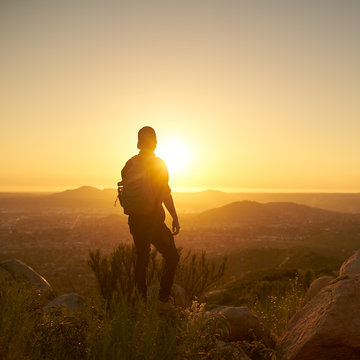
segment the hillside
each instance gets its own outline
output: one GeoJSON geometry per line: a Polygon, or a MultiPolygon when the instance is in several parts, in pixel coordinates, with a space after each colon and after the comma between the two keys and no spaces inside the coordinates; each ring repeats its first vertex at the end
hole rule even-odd
{"type": "Polygon", "coordinates": [[[206,211],[200,214],[195,217],[198,223],[208,227],[221,225],[238,226],[256,224],[262,225],[279,224],[284,224],[288,223],[293,225],[317,223],[355,219],[360,219],[359,215],[348,214],[330,211],[293,203],[283,202],[276,202],[264,204],[252,201],[242,201],[240,202],[234,202],[221,207],[206,211]]]}

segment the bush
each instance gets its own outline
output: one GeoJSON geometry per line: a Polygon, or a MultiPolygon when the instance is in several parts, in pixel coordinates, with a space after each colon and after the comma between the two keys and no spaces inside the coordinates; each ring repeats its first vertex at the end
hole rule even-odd
{"type": "Polygon", "coordinates": [[[206,253],[202,251],[201,255],[191,253],[189,250],[180,260],[175,277],[175,281],[185,289],[192,299],[196,297],[200,297],[205,291],[223,278],[226,267],[227,259],[225,256],[219,264],[214,260],[210,260],[206,257],[206,253]]]}
{"type": "Polygon", "coordinates": [[[5,282],[0,282],[0,358],[10,360],[27,359],[31,349],[31,338],[34,330],[36,318],[40,315],[37,311],[39,307],[38,302],[39,295],[21,284],[15,283],[9,284],[5,282]]]}
{"type": "MultiPolygon", "coordinates": [[[[100,251],[90,252],[90,258],[88,263],[95,275],[99,289],[104,299],[109,302],[115,294],[127,294],[129,299],[133,296],[135,289],[134,277],[136,260],[136,251],[134,245],[120,244],[113,253],[108,256],[101,255],[100,251]]],[[[180,260],[175,277],[175,282],[182,286],[187,292],[191,299],[198,297],[209,287],[218,281],[223,278],[226,265],[226,260],[225,256],[220,264],[213,260],[209,260],[204,252],[201,255],[193,254],[189,251],[183,257],[181,248],[179,250],[180,256],[180,260]]],[[[147,274],[147,283],[150,284],[155,281],[159,281],[162,273],[162,266],[156,250],[151,250],[147,274]]]]}
{"type": "MultiPolygon", "coordinates": [[[[135,286],[134,278],[136,259],[136,251],[134,246],[121,244],[108,256],[101,255],[100,250],[98,250],[89,254],[90,258],[88,263],[95,275],[99,289],[104,299],[110,302],[115,293],[127,294],[129,298],[134,294],[135,286]]],[[[154,249],[150,254],[147,276],[148,276],[148,282],[152,282],[154,279],[159,277],[160,271],[160,264],[156,257],[157,253],[154,249]]]]}

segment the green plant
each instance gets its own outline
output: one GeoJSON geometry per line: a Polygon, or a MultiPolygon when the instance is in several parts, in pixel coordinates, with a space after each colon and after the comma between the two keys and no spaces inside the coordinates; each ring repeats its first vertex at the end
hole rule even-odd
{"type": "Polygon", "coordinates": [[[31,340],[34,330],[36,321],[39,316],[39,294],[27,288],[22,283],[9,283],[1,281],[0,286],[0,358],[9,360],[16,359],[27,359],[28,355],[31,351],[31,340]]]}
{"type": "Polygon", "coordinates": [[[34,328],[32,349],[33,349],[33,357],[41,359],[48,359],[59,360],[66,359],[79,360],[84,359],[87,352],[87,344],[86,340],[88,328],[88,322],[85,316],[80,313],[67,313],[60,308],[55,311],[44,314],[39,320],[34,328]]]}
{"type": "MultiPolygon", "coordinates": [[[[125,244],[121,244],[108,256],[103,256],[100,251],[90,252],[89,257],[88,264],[94,273],[101,293],[104,299],[110,302],[115,293],[127,294],[130,299],[134,293],[135,287],[134,276],[136,260],[136,252],[135,247],[125,244]]],[[[158,251],[152,250],[150,254],[147,277],[148,275],[148,282],[152,282],[156,278],[158,278],[161,270],[159,262],[156,256],[158,251]]]]}
{"type": "Polygon", "coordinates": [[[179,263],[176,274],[175,281],[182,286],[183,286],[192,299],[200,296],[211,286],[223,278],[227,263],[227,259],[225,256],[220,263],[214,260],[208,259],[205,252],[198,254],[192,254],[190,250],[183,256],[181,256],[181,260],[179,263]]]}
{"type": "Polygon", "coordinates": [[[284,331],[289,320],[299,308],[305,293],[303,284],[299,280],[298,276],[288,281],[288,286],[285,292],[282,291],[278,292],[273,292],[266,297],[258,297],[253,300],[255,300],[252,308],[263,320],[266,325],[275,335],[279,336],[284,331]]]}
{"type": "MultiPolygon", "coordinates": [[[[88,264],[94,273],[102,296],[109,302],[116,293],[127,294],[130,300],[135,290],[134,276],[136,260],[136,251],[134,245],[121,244],[108,256],[103,256],[100,251],[90,252],[88,264]]],[[[226,260],[225,256],[219,264],[214,260],[209,260],[204,252],[201,255],[193,254],[189,251],[183,256],[180,248],[180,260],[175,277],[175,282],[183,287],[191,298],[199,296],[210,286],[218,281],[223,277],[226,266],[226,260]]],[[[147,274],[147,280],[148,284],[159,280],[162,272],[162,262],[160,261],[156,250],[151,250],[147,274]]]]}
{"type": "Polygon", "coordinates": [[[118,295],[112,299],[108,308],[96,308],[89,318],[89,334],[88,338],[90,359],[154,359],[170,359],[175,351],[176,342],[177,314],[172,314],[160,315],[157,306],[157,300],[153,297],[146,303],[139,299],[135,299],[130,303],[126,295],[118,295]]]}

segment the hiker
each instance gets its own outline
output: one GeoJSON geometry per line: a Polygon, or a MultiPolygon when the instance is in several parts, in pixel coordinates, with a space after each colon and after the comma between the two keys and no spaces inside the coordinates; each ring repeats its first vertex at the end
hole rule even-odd
{"type": "Polygon", "coordinates": [[[168,302],[179,257],[174,241],[174,235],[179,233],[180,227],[170,188],[168,184],[169,176],[165,162],[153,154],[157,144],[156,134],[153,128],[146,126],[139,130],[137,147],[141,152],[128,160],[121,172],[122,180],[118,185],[120,190],[119,194],[120,202],[124,209],[124,213],[129,215],[128,222],[130,231],[134,240],[137,256],[137,261],[135,271],[135,282],[138,290],[145,299],[147,295],[146,272],[148,264],[150,251],[150,244],[154,245],[164,258],[164,267],[160,283],[159,300],[163,302],[168,302]],[[165,213],[162,202],[172,216],[172,232],[165,224],[165,213]]]}

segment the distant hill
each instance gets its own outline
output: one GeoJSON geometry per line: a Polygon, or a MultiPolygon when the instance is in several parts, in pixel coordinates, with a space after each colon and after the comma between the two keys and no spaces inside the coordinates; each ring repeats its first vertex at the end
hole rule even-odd
{"type": "Polygon", "coordinates": [[[84,186],[72,190],[68,190],[46,196],[43,200],[45,205],[52,205],[58,207],[84,207],[105,208],[113,206],[116,196],[116,191],[111,189],[100,190],[94,187],[88,186],[84,186]]]}
{"type": "Polygon", "coordinates": [[[88,209],[106,209],[110,211],[119,210],[114,208],[114,203],[117,194],[115,189],[106,189],[102,190],[89,186],[83,186],[78,188],[52,194],[41,195],[41,194],[29,196],[25,194],[7,194],[3,198],[0,193],[0,208],[23,209],[25,210],[51,208],[88,209]]]}
{"type": "Polygon", "coordinates": [[[228,204],[224,206],[206,211],[196,216],[197,222],[205,226],[217,226],[224,224],[234,226],[238,225],[259,224],[263,225],[274,224],[283,224],[287,223],[296,224],[301,224],[320,223],[328,221],[338,221],[342,219],[355,219],[359,220],[360,216],[330,211],[293,203],[283,202],[276,202],[263,204],[252,201],[242,201],[228,204]]]}
{"type": "Polygon", "coordinates": [[[187,193],[177,192],[173,192],[173,196],[177,207],[183,211],[180,212],[200,212],[217,207],[223,206],[232,202],[243,201],[254,201],[262,203],[277,202],[289,202],[306,205],[316,208],[320,208],[339,212],[360,213],[360,193],[231,193],[214,190],[208,190],[200,192],[191,192],[187,193]]]}
{"type": "MultiPolygon", "coordinates": [[[[345,193],[340,194],[288,193],[229,193],[216,190],[208,190],[199,192],[173,192],[174,201],[179,213],[200,213],[204,211],[223,206],[233,202],[250,201],[261,203],[277,202],[281,202],[301,204],[310,206],[314,208],[320,208],[339,212],[360,213],[360,193],[355,193],[351,194],[345,193]]],[[[95,208],[107,209],[110,211],[116,211],[113,206],[117,194],[115,188],[102,190],[89,186],[83,186],[78,188],[52,194],[32,194],[0,193],[0,208],[16,208],[21,209],[50,207],[55,208],[65,207],[72,208],[95,208]]]]}

